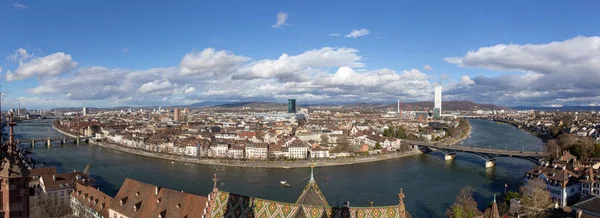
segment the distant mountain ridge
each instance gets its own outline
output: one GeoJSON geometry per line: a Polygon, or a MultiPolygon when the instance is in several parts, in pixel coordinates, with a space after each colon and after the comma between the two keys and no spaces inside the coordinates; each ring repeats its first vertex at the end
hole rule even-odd
{"type": "Polygon", "coordinates": [[[517,110],[526,110],[547,111],[595,111],[600,111],[600,106],[571,106],[551,107],[540,107],[520,106],[515,106],[517,107],[512,107],[512,109],[517,110]]]}
{"type": "MultiPolygon", "coordinates": [[[[478,104],[471,101],[442,101],[442,111],[455,110],[461,110],[465,111],[474,110],[508,110],[509,108],[492,104],[478,104]]],[[[410,102],[402,104],[403,109],[411,108],[415,109],[434,108],[434,101],[423,101],[421,102],[410,102]]],[[[397,108],[397,103],[392,105],[388,105],[388,107],[392,106],[397,108]]]]}
{"type": "MultiPolygon", "coordinates": [[[[188,105],[160,106],[164,108],[182,107],[197,108],[207,107],[212,108],[238,108],[245,107],[267,109],[287,109],[287,102],[246,101],[229,102],[217,101],[204,101],[188,105]]],[[[443,101],[442,106],[443,110],[507,110],[510,108],[495,105],[493,104],[479,104],[469,101],[443,101]]],[[[387,108],[391,107],[396,108],[398,104],[380,103],[372,103],[354,102],[352,103],[325,103],[303,104],[298,104],[299,107],[310,107],[333,106],[337,106],[361,108],[387,108]]],[[[415,110],[432,109],[435,103],[431,101],[423,101],[421,102],[404,102],[402,105],[404,110],[410,109],[415,110]]],[[[158,108],[159,106],[138,106],[134,107],[121,106],[117,107],[110,107],[104,108],[92,107],[88,107],[88,110],[107,109],[119,110],[136,109],[147,109],[158,108]]],[[[72,108],[55,108],[56,110],[65,111],[81,111],[82,108],[72,108]]]]}

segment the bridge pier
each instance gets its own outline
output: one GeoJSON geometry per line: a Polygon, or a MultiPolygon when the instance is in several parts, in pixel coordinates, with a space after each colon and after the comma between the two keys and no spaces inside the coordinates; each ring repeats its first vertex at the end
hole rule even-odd
{"type": "Polygon", "coordinates": [[[488,159],[490,160],[486,160],[485,164],[485,168],[490,168],[495,166],[495,159],[488,159]]]}
{"type": "Polygon", "coordinates": [[[445,160],[450,160],[455,159],[455,155],[456,157],[455,153],[447,153],[449,154],[445,154],[444,159],[445,160]]]}
{"type": "Polygon", "coordinates": [[[64,137],[62,140],[62,144],[65,145],[66,143],[66,139],[64,137]]]}
{"type": "Polygon", "coordinates": [[[50,148],[51,146],[51,140],[49,137],[47,140],[47,147],[50,148]]]}
{"type": "Polygon", "coordinates": [[[78,137],[77,136],[76,140],[75,140],[77,145],[79,145],[80,141],[80,138],[78,137]]]}
{"type": "Polygon", "coordinates": [[[35,148],[35,141],[33,138],[31,141],[31,147],[34,148],[35,148]]]}

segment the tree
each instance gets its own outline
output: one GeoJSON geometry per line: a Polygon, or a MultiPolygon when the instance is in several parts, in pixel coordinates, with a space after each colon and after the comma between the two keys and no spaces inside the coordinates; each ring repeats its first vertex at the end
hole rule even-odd
{"type": "Polygon", "coordinates": [[[328,135],[325,134],[321,134],[320,137],[321,141],[321,145],[323,146],[327,146],[329,141],[329,139],[328,135]]]}
{"type": "Polygon", "coordinates": [[[520,190],[522,209],[523,210],[533,217],[539,216],[544,214],[546,210],[552,205],[550,194],[546,189],[546,183],[542,179],[538,177],[530,180],[524,185],[520,187],[520,190]]]}
{"type": "Polygon", "coordinates": [[[547,147],[547,149],[551,158],[558,158],[562,152],[563,151],[562,147],[558,144],[558,140],[554,139],[553,139],[551,140],[550,140],[546,143],[547,147]]]}
{"type": "Polygon", "coordinates": [[[577,156],[581,158],[585,158],[593,156],[595,152],[595,147],[593,139],[589,137],[584,137],[580,139],[573,145],[572,149],[572,153],[577,156]]]}
{"type": "Polygon", "coordinates": [[[504,196],[504,200],[506,201],[510,201],[512,199],[519,198],[519,192],[512,191],[508,191],[508,193],[504,196]]]}
{"type": "Polygon", "coordinates": [[[549,133],[551,137],[556,138],[561,134],[561,128],[555,125],[554,125],[549,128],[549,133]]]}
{"type": "Polygon", "coordinates": [[[477,208],[477,202],[473,198],[473,194],[474,190],[471,186],[467,186],[462,188],[456,198],[456,200],[453,205],[450,206],[446,211],[446,216],[453,218],[461,218],[465,217],[470,218],[476,217],[482,214],[477,208]]]}
{"type": "Polygon", "coordinates": [[[381,149],[382,147],[380,143],[378,141],[375,145],[376,150],[377,149],[381,149]]]}
{"type": "Polygon", "coordinates": [[[577,138],[575,135],[571,134],[561,134],[558,139],[558,143],[563,150],[568,150],[576,143],[577,139],[577,138]]]}
{"type": "Polygon", "coordinates": [[[43,194],[39,194],[41,195],[30,197],[30,212],[29,216],[38,218],[63,217],[73,217],[67,214],[71,214],[71,209],[69,201],[65,202],[58,201],[58,199],[52,199],[48,196],[43,194]]]}

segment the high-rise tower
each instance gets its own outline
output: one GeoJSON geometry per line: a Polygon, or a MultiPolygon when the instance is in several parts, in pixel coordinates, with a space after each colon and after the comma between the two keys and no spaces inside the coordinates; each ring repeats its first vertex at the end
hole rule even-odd
{"type": "Polygon", "coordinates": [[[440,86],[436,86],[434,89],[434,116],[437,120],[438,119],[441,117],[442,111],[442,87],[440,86]]]}

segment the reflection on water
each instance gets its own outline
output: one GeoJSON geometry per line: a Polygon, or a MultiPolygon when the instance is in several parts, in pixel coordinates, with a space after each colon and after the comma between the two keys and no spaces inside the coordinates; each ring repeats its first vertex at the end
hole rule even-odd
{"type": "MultiPolygon", "coordinates": [[[[315,178],[331,205],[337,205],[347,200],[356,206],[367,206],[371,200],[377,205],[389,205],[398,203],[397,194],[400,188],[404,188],[407,209],[416,217],[443,217],[445,209],[454,202],[455,196],[462,187],[468,185],[476,188],[475,198],[481,207],[485,207],[491,200],[494,193],[504,193],[504,183],[508,183],[509,190],[517,190],[520,185],[522,173],[534,165],[530,161],[514,158],[500,158],[496,160],[496,167],[484,169],[484,160],[477,156],[465,153],[457,153],[455,160],[445,161],[441,153],[434,152],[399,159],[355,165],[315,168],[315,178]]],[[[221,189],[236,193],[281,201],[294,202],[301,192],[309,175],[309,169],[256,169],[203,165],[175,162],[134,155],[90,145],[54,145],[49,149],[39,147],[34,150],[34,156],[37,160],[56,167],[62,172],[76,170],[83,170],[86,164],[91,164],[91,173],[102,190],[114,196],[126,177],[160,186],[206,196],[212,189],[212,173],[218,173],[221,189]],[[285,189],[279,185],[280,180],[286,180],[293,186],[285,189]]],[[[506,146],[513,148],[541,149],[542,142],[533,136],[508,125],[503,125],[481,120],[471,120],[472,136],[464,142],[465,146],[482,144],[499,148],[506,146]]],[[[18,124],[17,129],[17,138],[27,139],[43,137],[47,135],[60,136],[56,131],[47,131],[51,124],[50,120],[18,124]]]]}

